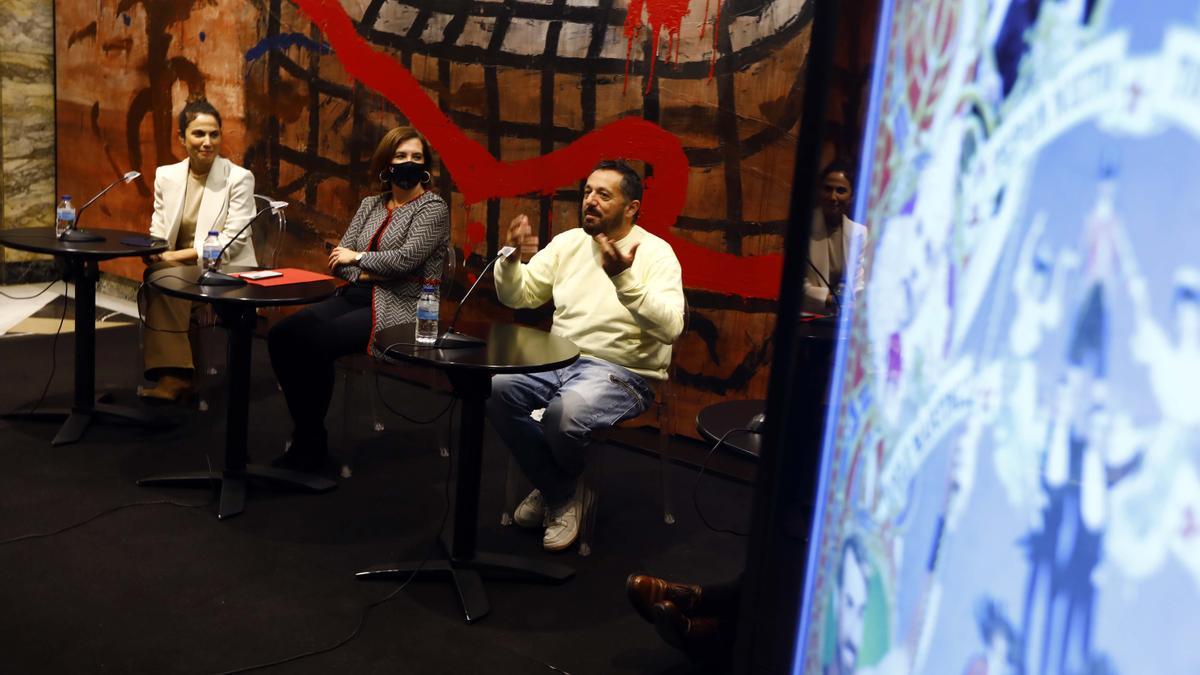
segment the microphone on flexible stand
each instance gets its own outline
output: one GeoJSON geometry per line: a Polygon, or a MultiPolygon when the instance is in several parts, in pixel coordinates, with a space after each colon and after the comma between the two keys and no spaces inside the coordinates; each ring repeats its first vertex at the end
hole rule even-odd
{"type": "Polygon", "coordinates": [[[220,261],[225,252],[258,217],[268,211],[276,213],[287,206],[289,202],[270,200],[268,205],[254,214],[220,251],[212,269],[207,269],[201,274],[196,283],[201,286],[239,286],[246,285],[246,281],[240,278],[223,273],[219,271],[220,261]]]}
{"type": "Polygon", "coordinates": [[[128,183],[142,175],[137,171],[129,171],[115,181],[111,183],[90,199],[77,210],[75,222],[72,226],[61,233],[58,237],[61,241],[74,242],[99,242],[104,241],[105,237],[79,229],[78,224],[84,211],[115,186],[122,183],[128,183]]]}
{"type": "Polygon", "coordinates": [[[488,262],[480,273],[476,280],[460,300],[448,328],[434,343],[434,348],[459,348],[478,347],[486,344],[485,340],[457,332],[454,329],[465,302],[488,271],[499,259],[511,255],[516,249],[511,246],[503,246],[495,257],[488,262]]]}

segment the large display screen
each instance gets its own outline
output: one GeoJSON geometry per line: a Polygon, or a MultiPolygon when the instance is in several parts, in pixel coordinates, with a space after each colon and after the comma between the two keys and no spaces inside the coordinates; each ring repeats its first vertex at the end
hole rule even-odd
{"type": "Polygon", "coordinates": [[[1200,674],[1200,2],[1190,0],[904,0],[883,8],[856,215],[869,229],[866,290],[842,306],[845,339],[835,359],[816,513],[794,673],[1078,674],[1200,674]]]}

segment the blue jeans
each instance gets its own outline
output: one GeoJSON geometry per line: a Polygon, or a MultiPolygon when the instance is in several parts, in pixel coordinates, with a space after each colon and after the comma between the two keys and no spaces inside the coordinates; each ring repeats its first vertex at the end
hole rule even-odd
{"type": "Polygon", "coordinates": [[[500,375],[493,378],[492,393],[487,405],[488,417],[529,480],[542,494],[547,506],[557,507],[566,503],[574,494],[576,483],[586,464],[586,453],[593,431],[609,428],[618,422],[641,414],[653,399],[653,391],[642,377],[620,366],[596,358],[582,357],[565,369],[534,374],[500,375]],[[545,408],[541,423],[530,417],[531,411],[545,408]]]}

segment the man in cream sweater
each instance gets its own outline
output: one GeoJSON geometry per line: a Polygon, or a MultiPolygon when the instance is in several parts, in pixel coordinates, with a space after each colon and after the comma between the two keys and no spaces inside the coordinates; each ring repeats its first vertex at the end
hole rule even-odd
{"type": "Polygon", "coordinates": [[[643,413],[654,396],[647,379],[666,380],[672,345],[684,328],[684,303],[680,265],[668,243],[635,224],[641,204],[642,188],[640,176],[624,162],[604,160],[589,175],[583,193],[581,227],[561,233],[523,265],[519,259],[520,251],[538,247],[525,214],[512,220],[505,241],[519,251],[496,264],[496,292],[501,302],[512,308],[533,308],[554,301],[552,333],[572,340],[580,349],[582,358],[566,368],[543,373],[495,376],[487,415],[535,488],[515,510],[514,519],[521,527],[544,527],[544,548],[560,552],[576,540],[581,516],[577,486],[592,433],[643,413]],[[540,423],[529,415],[537,409],[545,409],[540,423]]]}

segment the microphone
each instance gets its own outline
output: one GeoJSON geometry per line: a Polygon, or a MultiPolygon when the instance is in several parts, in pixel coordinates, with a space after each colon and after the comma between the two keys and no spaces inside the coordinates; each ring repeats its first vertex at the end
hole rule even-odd
{"type": "Polygon", "coordinates": [[[434,342],[434,348],[457,348],[478,347],[486,344],[486,340],[460,333],[454,330],[461,311],[467,300],[488,271],[499,259],[511,255],[516,249],[511,246],[505,246],[500,249],[499,253],[486,264],[476,280],[460,300],[447,330],[434,342]]]}
{"type": "Polygon", "coordinates": [[[103,236],[81,230],[78,225],[84,211],[115,186],[122,183],[128,183],[142,175],[137,171],[129,171],[115,181],[111,183],[91,198],[77,210],[75,223],[58,237],[61,241],[74,242],[100,242],[106,240],[103,236]]]}
{"type": "Polygon", "coordinates": [[[206,269],[200,276],[196,283],[201,286],[245,286],[247,282],[240,278],[223,273],[218,270],[221,259],[226,251],[259,216],[268,211],[275,213],[288,206],[288,202],[272,200],[268,200],[268,205],[254,214],[218,253],[214,269],[206,269]]]}
{"type": "Polygon", "coordinates": [[[841,309],[840,300],[829,281],[815,265],[809,257],[807,261],[812,270],[816,273],[819,278],[826,286],[829,291],[830,295],[833,299],[838,312],[839,314],[841,309]]]}

